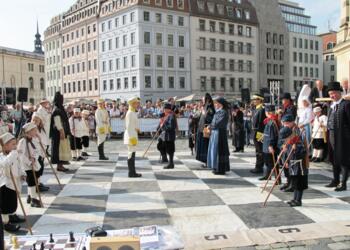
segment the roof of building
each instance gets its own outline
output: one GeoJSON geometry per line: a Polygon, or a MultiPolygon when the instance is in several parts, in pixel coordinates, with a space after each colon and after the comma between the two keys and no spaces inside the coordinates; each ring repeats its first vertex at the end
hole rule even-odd
{"type": "Polygon", "coordinates": [[[11,48],[0,46],[0,53],[5,54],[11,55],[24,57],[41,60],[44,60],[44,54],[40,54],[32,52],[22,50],[11,48]]]}

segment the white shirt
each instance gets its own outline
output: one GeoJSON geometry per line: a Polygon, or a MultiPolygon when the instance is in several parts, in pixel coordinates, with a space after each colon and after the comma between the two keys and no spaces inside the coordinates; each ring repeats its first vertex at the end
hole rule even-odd
{"type": "Polygon", "coordinates": [[[300,111],[298,117],[299,115],[299,125],[305,125],[310,124],[313,119],[313,116],[314,118],[313,112],[311,107],[306,107],[308,108],[305,108],[301,110],[300,111]]]}
{"type": "MultiPolygon", "coordinates": [[[[22,163],[21,166],[24,171],[27,171],[32,170],[32,163],[30,159],[31,157],[35,159],[34,169],[35,171],[39,171],[41,167],[38,161],[38,157],[39,159],[41,149],[37,147],[34,150],[32,147],[29,142],[27,149],[27,143],[25,138],[23,138],[19,141],[17,149],[21,163],[22,163]],[[30,152],[28,154],[28,147],[30,152]]],[[[36,145],[35,140],[33,140],[34,147],[36,145]]]]}
{"type": "Polygon", "coordinates": [[[85,127],[85,123],[82,118],[73,117],[73,116],[69,118],[69,122],[71,133],[74,137],[80,138],[84,136],[85,127]]]}
{"type": "Polygon", "coordinates": [[[322,115],[319,117],[316,116],[314,120],[312,132],[312,137],[318,139],[322,139],[324,135],[324,129],[327,129],[327,123],[328,119],[327,116],[323,115],[322,115]],[[325,126],[323,127],[325,128],[321,128],[321,125],[325,126]]]}
{"type": "Polygon", "coordinates": [[[124,143],[125,145],[129,145],[130,144],[129,140],[132,138],[134,138],[138,139],[138,134],[136,130],[137,129],[139,129],[139,120],[137,116],[137,113],[130,110],[128,110],[128,111],[125,118],[125,130],[126,128],[124,135],[124,143]]]}
{"type": "Polygon", "coordinates": [[[51,115],[51,113],[46,109],[42,106],[40,106],[37,111],[37,112],[43,120],[42,120],[45,131],[47,136],[51,135],[50,134],[51,115]]]}
{"type": "Polygon", "coordinates": [[[109,111],[110,117],[120,117],[120,110],[119,109],[113,110],[115,109],[112,109],[109,111]]]}
{"type": "Polygon", "coordinates": [[[21,176],[25,176],[25,172],[22,170],[18,152],[16,150],[12,150],[9,155],[4,155],[2,152],[0,155],[0,187],[4,186],[5,185],[6,187],[15,191],[15,187],[14,186],[11,178],[10,169],[14,177],[18,190],[21,190],[21,183],[20,178],[21,176]]]}

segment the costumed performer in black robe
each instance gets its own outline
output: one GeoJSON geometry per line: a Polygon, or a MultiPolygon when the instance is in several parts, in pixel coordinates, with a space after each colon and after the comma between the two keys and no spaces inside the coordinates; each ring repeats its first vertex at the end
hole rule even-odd
{"type": "Polygon", "coordinates": [[[235,148],[234,152],[244,152],[245,137],[244,124],[244,115],[239,106],[234,104],[232,114],[234,124],[234,128],[233,135],[234,133],[233,140],[233,146],[235,146],[235,148]]]}

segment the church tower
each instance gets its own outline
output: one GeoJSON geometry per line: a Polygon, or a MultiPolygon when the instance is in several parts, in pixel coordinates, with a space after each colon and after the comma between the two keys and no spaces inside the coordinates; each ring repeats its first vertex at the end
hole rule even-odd
{"type": "Polygon", "coordinates": [[[36,38],[34,42],[35,48],[34,53],[43,54],[44,54],[43,50],[42,49],[42,45],[41,36],[39,32],[39,28],[38,23],[37,21],[37,32],[35,36],[35,38],[36,38]]]}
{"type": "Polygon", "coordinates": [[[345,42],[346,40],[350,39],[349,35],[350,21],[350,5],[349,0],[341,0],[341,17],[340,21],[341,21],[340,25],[340,29],[337,35],[337,43],[345,42]]]}

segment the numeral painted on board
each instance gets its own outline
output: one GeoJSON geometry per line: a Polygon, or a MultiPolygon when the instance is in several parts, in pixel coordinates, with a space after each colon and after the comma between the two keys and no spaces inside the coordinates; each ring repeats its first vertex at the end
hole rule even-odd
{"type": "Polygon", "coordinates": [[[297,233],[302,231],[298,228],[286,228],[284,229],[280,229],[278,230],[279,232],[284,234],[296,232],[297,233]]]}
{"type": "Polygon", "coordinates": [[[221,234],[219,235],[205,236],[204,238],[208,241],[214,241],[222,239],[228,239],[228,238],[225,234],[221,234]]]}

